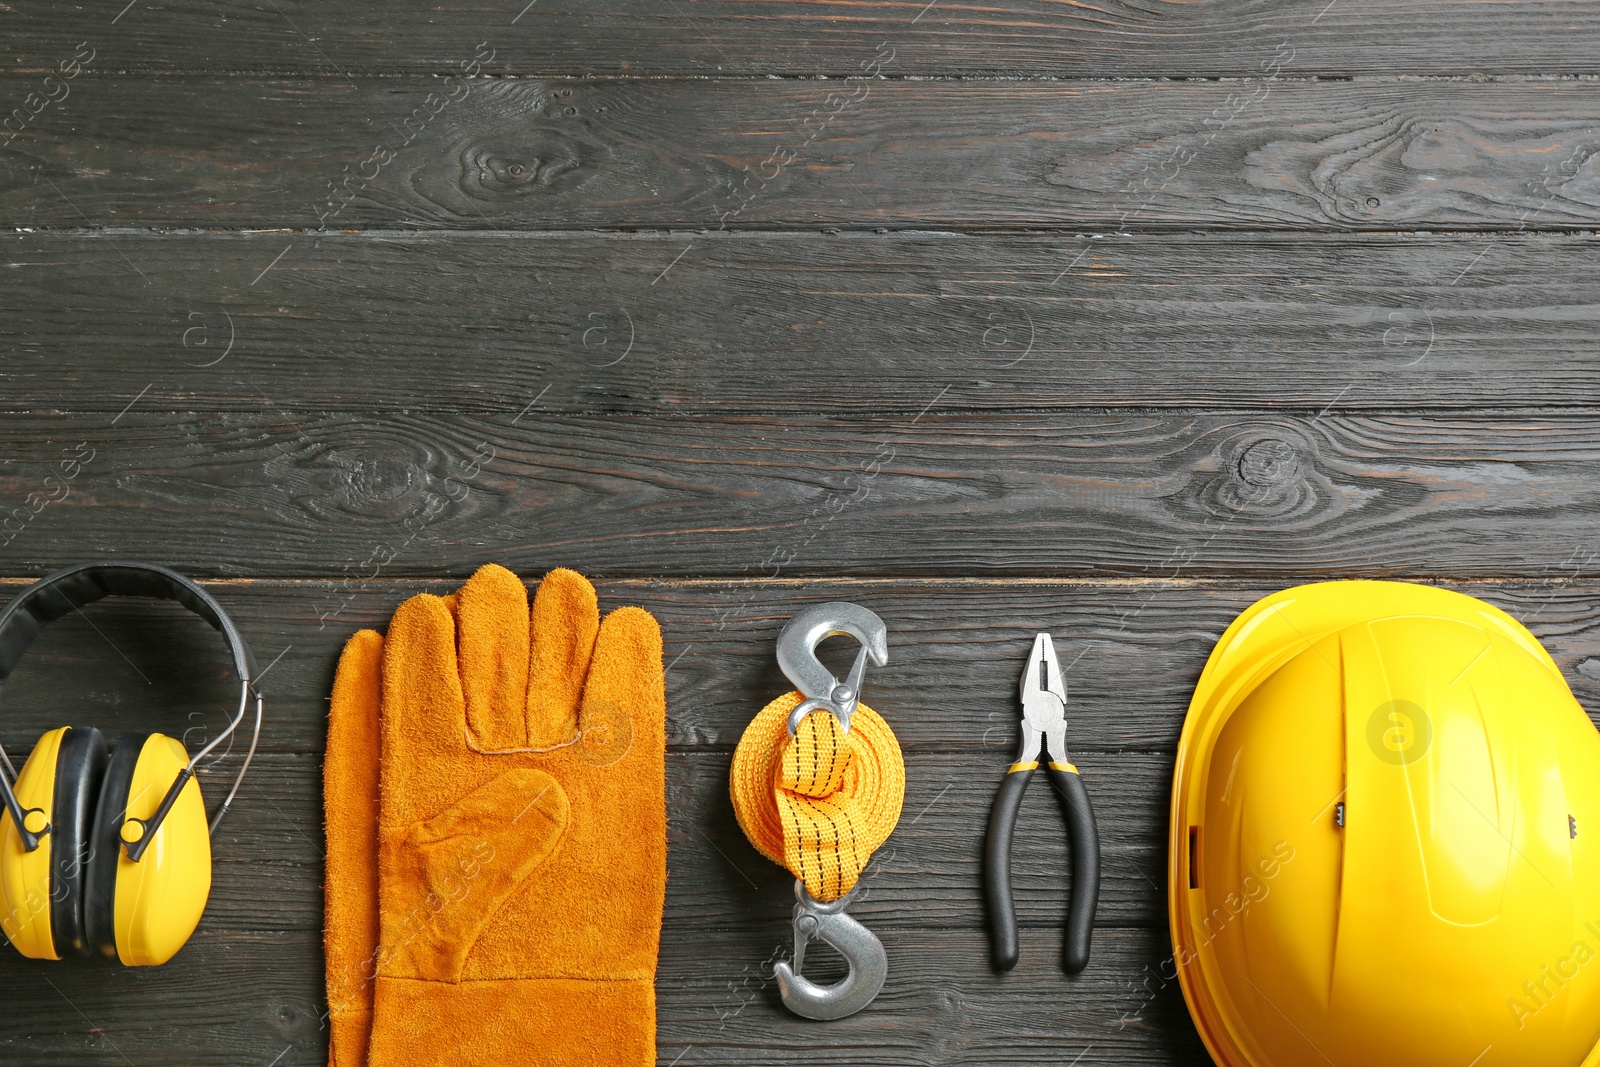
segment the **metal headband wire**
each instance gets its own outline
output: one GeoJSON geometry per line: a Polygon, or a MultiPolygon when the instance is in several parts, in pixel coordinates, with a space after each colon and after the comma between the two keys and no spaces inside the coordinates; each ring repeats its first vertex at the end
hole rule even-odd
{"type": "Polygon", "coordinates": [[[240,788],[257,749],[262,722],[264,701],[262,695],[255,690],[250,679],[243,679],[239,707],[233,719],[225,730],[193,756],[187,766],[191,773],[196,772],[199,761],[234,733],[244,716],[250,695],[254,691],[256,708],[255,723],[251,743],[239,772],[229,792],[209,824],[209,832],[214,835],[216,829],[229,810],[240,788]]]}

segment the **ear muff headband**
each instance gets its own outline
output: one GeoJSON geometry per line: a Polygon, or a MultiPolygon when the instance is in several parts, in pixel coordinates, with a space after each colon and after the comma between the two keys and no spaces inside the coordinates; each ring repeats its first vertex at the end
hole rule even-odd
{"type": "Polygon", "coordinates": [[[255,660],[226,612],[210,594],[180,573],[159,565],[125,561],[110,561],[73,565],[47,576],[21,592],[0,611],[0,682],[13,670],[25,650],[46,624],[109,595],[131,596],[176,601],[220,631],[233,657],[236,676],[247,684],[257,673],[255,660]]]}
{"type": "MultiPolygon", "coordinates": [[[[142,832],[136,842],[126,842],[129,858],[138,861],[200,761],[233,733],[242,720],[252,694],[256,705],[255,728],[251,745],[234,785],[209,825],[212,833],[230,807],[259,743],[263,699],[253,683],[258,670],[253,655],[224,609],[210,594],[176,571],[159,565],[129,561],[108,561],[74,565],[45,577],[16,596],[0,612],[0,681],[4,681],[43,626],[77,609],[113,594],[176,601],[220,631],[229,649],[241,687],[238,709],[227,728],[196,754],[176,778],[157,811],[141,824],[142,832]]],[[[34,850],[51,827],[35,832],[5,775],[0,775],[0,793],[28,852],[34,850]]],[[[1,747],[0,759],[13,778],[17,771],[1,747]]]]}

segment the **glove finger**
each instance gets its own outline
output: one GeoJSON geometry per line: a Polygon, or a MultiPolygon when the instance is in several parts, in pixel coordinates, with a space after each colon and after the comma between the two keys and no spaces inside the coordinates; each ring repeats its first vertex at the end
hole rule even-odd
{"type": "Polygon", "coordinates": [[[655,618],[642,608],[630,606],[611,611],[601,626],[584,690],[579,726],[582,732],[584,758],[606,765],[620,759],[630,750],[636,732],[660,735],[665,719],[664,677],[661,632],[655,618]]]}
{"type": "Polygon", "coordinates": [[[350,638],[340,658],[331,696],[324,773],[326,833],[325,911],[326,980],[330,1022],[330,1066],[359,1067],[366,1063],[371,1020],[376,955],[379,941],[378,885],[377,881],[379,764],[377,747],[383,638],[373,630],[361,630],[350,638]]]}
{"type": "Polygon", "coordinates": [[[527,746],[541,750],[570,743],[577,738],[579,702],[599,627],[598,599],[590,581],[575,572],[561,567],[546,575],[536,592],[531,619],[531,657],[526,700],[527,746]]]}
{"type": "Polygon", "coordinates": [[[480,568],[457,594],[458,650],[468,735],[474,747],[487,753],[529,748],[524,710],[528,685],[530,628],[527,592],[520,579],[504,567],[491,563],[480,568]]]}
{"type": "Polygon", "coordinates": [[[384,792],[379,818],[383,826],[407,825],[438,810],[429,808],[431,793],[440,787],[434,770],[442,759],[460,755],[466,748],[464,702],[457,662],[455,621],[445,601],[431,594],[420,594],[405,601],[396,611],[384,642],[380,739],[384,792]]]}

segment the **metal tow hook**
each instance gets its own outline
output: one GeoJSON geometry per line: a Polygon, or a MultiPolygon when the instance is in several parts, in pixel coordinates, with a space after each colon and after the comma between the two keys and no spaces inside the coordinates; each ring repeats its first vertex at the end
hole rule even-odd
{"type": "Polygon", "coordinates": [[[808,608],[793,616],[780,633],[777,642],[777,659],[781,670],[805,699],[789,715],[787,726],[790,737],[795,735],[802,720],[813,711],[828,711],[837,718],[842,729],[848,733],[852,716],[859,702],[867,661],[883,667],[887,662],[887,627],[880,617],[867,608],[849,602],[829,602],[808,608]],[[841,683],[817,657],[816,648],[824,639],[836,635],[854,636],[861,645],[847,679],[841,683]]]}
{"type": "Polygon", "coordinates": [[[844,912],[855,891],[829,904],[816,901],[806,890],[802,881],[795,881],[796,904],[793,915],[794,953],[793,968],[785,961],[773,966],[782,1001],[792,1012],[807,1018],[826,1021],[843,1018],[862,1010],[881,990],[887,978],[887,956],[881,941],[868,929],[844,912]],[[846,961],[850,970],[845,978],[831,985],[816,984],[801,975],[806,948],[813,938],[830,944],[846,961]]]}

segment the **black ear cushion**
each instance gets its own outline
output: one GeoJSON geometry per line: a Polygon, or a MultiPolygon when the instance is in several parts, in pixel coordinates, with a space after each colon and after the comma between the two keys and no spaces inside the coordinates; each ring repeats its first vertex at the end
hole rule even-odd
{"type": "Polygon", "coordinates": [[[50,894],[51,928],[55,951],[58,956],[90,954],[85,933],[82,887],[88,843],[107,760],[105,741],[98,730],[92,728],[69,728],[62,737],[57,756],[50,839],[52,869],[50,894]]]}
{"type": "Polygon", "coordinates": [[[83,892],[84,928],[90,952],[114,960],[118,959],[114,921],[116,876],[120,849],[120,829],[125,818],[131,782],[148,733],[128,733],[121,737],[111,753],[104,773],[90,833],[83,892]]]}

